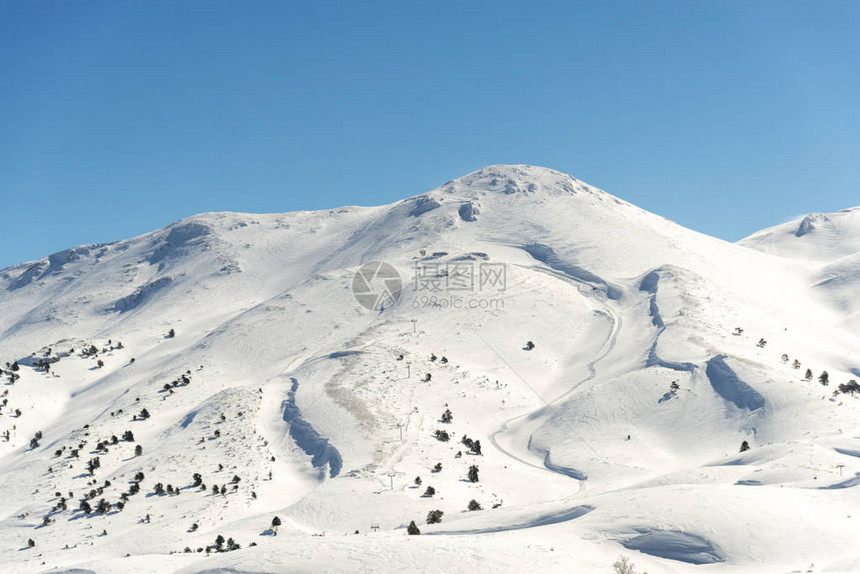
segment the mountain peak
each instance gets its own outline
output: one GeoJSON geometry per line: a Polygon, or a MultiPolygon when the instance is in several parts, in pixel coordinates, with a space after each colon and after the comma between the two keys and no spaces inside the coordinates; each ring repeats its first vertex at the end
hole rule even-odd
{"type": "Polygon", "coordinates": [[[485,167],[444,184],[440,189],[447,193],[463,192],[498,193],[507,195],[528,194],[543,192],[555,195],[566,194],[575,194],[579,191],[586,192],[599,191],[572,176],[547,167],[518,164],[498,164],[485,167]]]}
{"type": "Polygon", "coordinates": [[[826,263],[856,253],[860,250],[860,206],[829,213],[811,213],[783,224],[761,230],[741,240],[739,244],[764,252],[791,258],[826,263]]]}

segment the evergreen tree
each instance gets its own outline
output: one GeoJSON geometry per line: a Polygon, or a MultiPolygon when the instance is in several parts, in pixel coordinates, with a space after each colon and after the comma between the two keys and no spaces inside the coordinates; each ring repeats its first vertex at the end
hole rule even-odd
{"type": "Polygon", "coordinates": [[[141,456],[143,453],[143,449],[141,445],[139,444],[138,443],[135,447],[135,456],[141,456]]]}
{"type": "Polygon", "coordinates": [[[821,385],[827,386],[829,383],[829,375],[827,371],[823,371],[819,377],[819,381],[821,385]]]}
{"type": "Polygon", "coordinates": [[[805,375],[805,380],[810,381],[812,380],[813,376],[811,369],[807,369],[805,375]]]}
{"type": "Polygon", "coordinates": [[[441,430],[436,430],[435,433],[435,438],[440,441],[443,442],[447,442],[451,439],[447,431],[441,430]]]}
{"type": "Polygon", "coordinates": [[[748,442],[745,440],[744,439],[740,448],[740,452],[744,452],[750,450],[750,446],[748,442]]]}
{"type": "Polygon", "coordinates": [[[476,464],[469,467],[468,476],[468,480],[474,483],[479,481],[479,477],[478,474],[479,470],[476,464]]]}
{"type": "Polygon", "coordinates": [[[848,383],[840,384],[838,387],[839,392],[853,395],[855,393],[860,391],[860,384],[857,383],[857,381],[852,379],[848,383]]]}
{"type": "Polygon", "coordinates": [[[426,521],[428,525],[429,524],[440,523],[442,519],[444,512],[440,510],[433,510],[428,513],[426,521]]]}
{"type": "Polygon", "coordinates": [[[417,526],[414,521],[411,521],[409,525],[408,524],[407,533],[410,535],[419,535],[421,534],[420,530],[417,526]]]}
{"type": "Polygon", "coordinates": [[[473,499],[469,502],[468,506],[468,510],[471,511],[475,511],[482,510],[482,506],[474,499],[473,499]]]}
{"type": "Polygon", "coordinates": [[[433,497],[435,494],[435,490],[432,486],[428,486],[423,495],[421,496],[426,497],[433,497]]]}

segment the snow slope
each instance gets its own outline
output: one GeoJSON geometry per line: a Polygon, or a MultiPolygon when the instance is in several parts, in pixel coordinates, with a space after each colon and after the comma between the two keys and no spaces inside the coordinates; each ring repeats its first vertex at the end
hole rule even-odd
{"type": "Polygon", "coordinates": [[[129,241],[80,247],[0,271],[0,360],[20,363],[14,384],[4,366],[0,461],[0,536],[4,572],[522,571],[609,572],[620,554],[649,572],[846,572],[860,570],[860,534],[852,523],[860,512],[860,399],[833,390],[860,375],[860,329],[856,320],[858,209],[815,219],[801,237],[783,225],[734,244],[695,233],[552,169],[493,165],[394,205],[269,215],[205,213],[129,241]],[[403,288],[376,310],[365,309],[352,294],[360,266],[382,260],[398,271],[403,288]],[[215,553],[216,536],[234,539],[242,548],[215,553]],[[93,508],[104,498],[111,510],[87,514],[78,508],[85,497],[93,508]],[[481,455],[472,453],[460,440],[480,440],[481,455]],[[430,510],[444,511],[439,524],[425,523],[430,510]],[[479,468],[479,482],[466,480],[472,465],[479,468]],[[101,466],[90,473],[85,465],[97,455],[101,466]],[[121,511],[115,505],[138,482],[121,511]],[[436,440],[436,430],[448,431],[451,441],[436,440]],[[450,424],[439,420],[446,408],[454,415],[450,424]],[[423,535],[405,534],[413,520],[423,535]],[[829,385],[817,382],[826,369],[829,385]]]}
{"type": "Polygon", "coordinates": [[[808,215],[803,218],[757,232],[738,243],[756,250],[797,261],[807,266],[813,271],[812,278],[816,292],[824,302],[835,308],[843,315],[845,324],[856,333],[860,326],[860,206],[833,213],[808,215]]]}

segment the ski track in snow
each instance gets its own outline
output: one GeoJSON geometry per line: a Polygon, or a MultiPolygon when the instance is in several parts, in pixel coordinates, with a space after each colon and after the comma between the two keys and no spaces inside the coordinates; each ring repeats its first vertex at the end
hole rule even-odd
{"type": "MultiPolygon", "coordinates": [[[[544,416],[547,411],[554,414],[556,405],[561,403],[581,386],[596,378],[598,374],[597,364],[609,354],[615,347],[621,327],[621,319],[609,306],[603,299],[595,298],[601,302],[605,316],[609,318],[610,324],[610,330],[597,356],[587,363],[588,376],[576,383],[567,391],[544,406],[530,412],[513,417],[503,422],[499,429],[489,435],[490,442],[499,451],[522,464],[532,467],[566,476],[577,481],[577,490],[573,495],[582,494],[585,490],[585,482],[587,477],[579,471],[551,463],[551,455],[550,451],[544,451],[543,465],[538,465],[504,448],[499,444],[498,437],[509,432],[509,427],[517,421],[530,420],[544,416]]],[[[590,285],[556,270],[539,267],[532,267],[536,270],[563,280],[589,292],[590,285]]],[[[534,520],[534,526],[541,526],[543,518],[539,518],[534,520]]],[[[523,450],[531,452],[530,444],[523,450]]]]}

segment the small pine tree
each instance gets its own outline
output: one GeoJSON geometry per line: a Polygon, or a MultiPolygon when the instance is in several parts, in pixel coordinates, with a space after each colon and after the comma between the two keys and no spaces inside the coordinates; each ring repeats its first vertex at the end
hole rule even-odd
{"type": "Polygon", "coordinates": [[[143,449],[141,445],[139,444],[138,443],[135,447],[135,456],[141,456],[143,453],[143,449]]]}
{"type": "Polygon", "coordinates": [[[420,530],[417,526],[414,521],[411,521],[407,528],[407,533],[410,535],[419,535],[421,534],[420,530]]]}
{"type": "Polygon", "coordinates": [[[827,371],[823,371],[819,377],[819,381],[821,385],[826,386],[829,384],[829,375],[827,371]]]}
{"type": "Polygon", "coordinates": [[[637,574],[634,563],[630,562],[628,558],[624,556],[619,556],[619,558],[612,564],[616,574],[637,574]]]}
{"type": "Polygon", "coordinates": [[[783,354],[781,358],[783,362],[783,363],[787,363],[789,361],[789,357],[787,354],[783,354]]]}
{"type": "Polygon", "coordinates": [[[473,465],[469,467],[468,476],[468,481],[475,483],[479,481],[479,470],[477,465],[473,465]]]}
{"type": "Polygon", "coordinates": [[[442,468],[442,466],[441,462],[440,462],[433,466],[432,472],[436,473],[441,472],[442,468]]]}
{"type": "Polygon", "coordinates": [[[271,524],[272,528],[276,528],[280,526],[281,526],[282,522],[280,518],[276,515],[272,520],[271,524]]]}
{"type": "Polygon", "coordinates": [[[535,345],[532,341],[528,341],[526,344],[525,348],[530,351],[534,349],[535,345]]]}
{"type": "Polygon", "coordinates": [[[847,394],[854,395],[854,393],[860,392],[860,384],[857,383],[857,381],[852,379],[848,383],[840,384],[838,387],[839,392],[847,394]]]}
{"type": "Polygon", "coordinates": [[[428,513],[426,520],[427,524],[433,524],[442,522],[442,517],[444,513],[443,511],[436,509],[438,510],[433,510],[428,513]]]}
{"type": "Polygon", "coordinates": [[[441,422],[446,423],[451,423],[453,419],[453,417],[452,413],[450,409],[446,409],[441,416],[441,422]]]}
{"type": "Polygon", "coordinates": [[[810,381],[812,380],[813,376],[811,369],[807,369],[805,375],[805,380],[810,381]]]}
{"type": "Polygon", "coordinates": [[[741,443],[740,452],[744,452],[750,450],[750,446],[748,442],[745,440],[741,443]]]}
{"type": "Polygon", "coordinates": [[[414,484],[417,486],[420,486],[422,482],[420,476],[416,476],[414,480],[414,484]]]}
{"type": "Polygon", "coordinates": [[[475,511],[482,510],[482,506],[474,499],[473,499],[469,502],[468,506],[468,510],[471,511],[475,511]]]}
{"type": "Polygon", "coordinates": [[[432,497],[434,496],[436,491],[435,490],[432,486],[428,486],[423,495],[422,496],[427,498],[432,497]]]}

